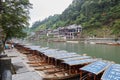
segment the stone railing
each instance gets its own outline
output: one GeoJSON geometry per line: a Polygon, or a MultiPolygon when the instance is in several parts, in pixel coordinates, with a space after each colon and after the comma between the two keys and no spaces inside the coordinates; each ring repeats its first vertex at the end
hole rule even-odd
{"type": "Polygon", "coordinates": [[[7,55],[0,55],[0,80],[12,80],[12,76],[11,67],[11,60],[8,56],[7,58],[7,55]]]}

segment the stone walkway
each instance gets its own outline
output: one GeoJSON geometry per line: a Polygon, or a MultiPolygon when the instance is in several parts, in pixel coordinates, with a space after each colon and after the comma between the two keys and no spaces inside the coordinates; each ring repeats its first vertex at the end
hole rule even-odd
{"type": "Polygon", "coordinates": [[[33,68],[29,67],[27,63],[26,62],[28,61],[25,55],[24,55],[20,53],[15,49],[10,49],[12,50],[5,50],[6,54],[10,57],[11,57],[11,61],[15,70],[15,73],[17,73],[12,75],[12,80],[44,80],[42,78],[33,68]]]}

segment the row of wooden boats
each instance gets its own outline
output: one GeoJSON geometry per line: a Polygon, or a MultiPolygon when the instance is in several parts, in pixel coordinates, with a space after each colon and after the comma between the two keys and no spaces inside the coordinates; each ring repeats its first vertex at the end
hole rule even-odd
{"type": "Polygon", "coordinates": [[[112,62],[103,60],[99,58],[93,58],[90,56],[84,55],[80,55],[73,52],[69,52],[62,50],[55,49],[51,49],[47,47],[34,46],[28,45],[23,45],[16,43],[15,47],[16,47],[19,52],[26,55],[28,60],[27,64],[29,64],[29,66],[34,68],[34,70],[38,71],[40,75],[41,76],[45,79],[43,80],[120,80],[120,65],[112,62]]]}

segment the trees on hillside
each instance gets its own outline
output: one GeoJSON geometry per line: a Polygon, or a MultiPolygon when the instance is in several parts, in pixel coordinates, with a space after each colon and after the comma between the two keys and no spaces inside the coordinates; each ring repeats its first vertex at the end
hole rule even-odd
{"type": "MultiPolygon", "coordinates": [[[[63,26],[74,24],[78,24],[79,26],[79,24],[83,26],[84,30],[92,29],[95,30],[93,29],[98,29],[105,26],[109,27],[111,28],[108,28],[113,30],[113,34],[115,34],[116,31],[113,29],[117,27],[113,27],[116,25],[110,25],[112,24],[116,21],[114,20],[119,20],[120,18],[120,0],[73,0],[72,4],[68,5],[70,6],[64,10],[62,14],[57,17],[56,21],[53,21],[56,16],[52,16],[51,18],[48,18],[42,21],[40,21],[41,24],[35,27],[39,27],[40,30],[41,25],[43,29],[43,27],[52,28],[65,27],[63,26]]],[[[118,32],[120,32],[120,29],[118,29],[118,32]]],[[[116,22],[115,24],[117,24],[116,22]]]]}
{"type": "Polygon", "coordinates": [[[112,25],[113,27],[113,32],[111,33],[115,34],[116,37],[120,37],[120,20],[115,21],[112,25]]]}

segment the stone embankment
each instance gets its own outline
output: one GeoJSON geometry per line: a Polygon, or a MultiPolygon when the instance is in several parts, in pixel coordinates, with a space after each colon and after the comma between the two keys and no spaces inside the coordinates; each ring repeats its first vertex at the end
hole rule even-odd
{"type": "Polygon", "coordinates": [[[41,76],[32,68],[28,66],[26,62],[28,61],[25,55],[21,54],[15,49],[8,49],[10,50],[5,50],[5,51],[9,58],[10,56],[11,60],[11,64],[12,62],[14,72],[12,76],[12,80],[43,80],[41,76]]]}

